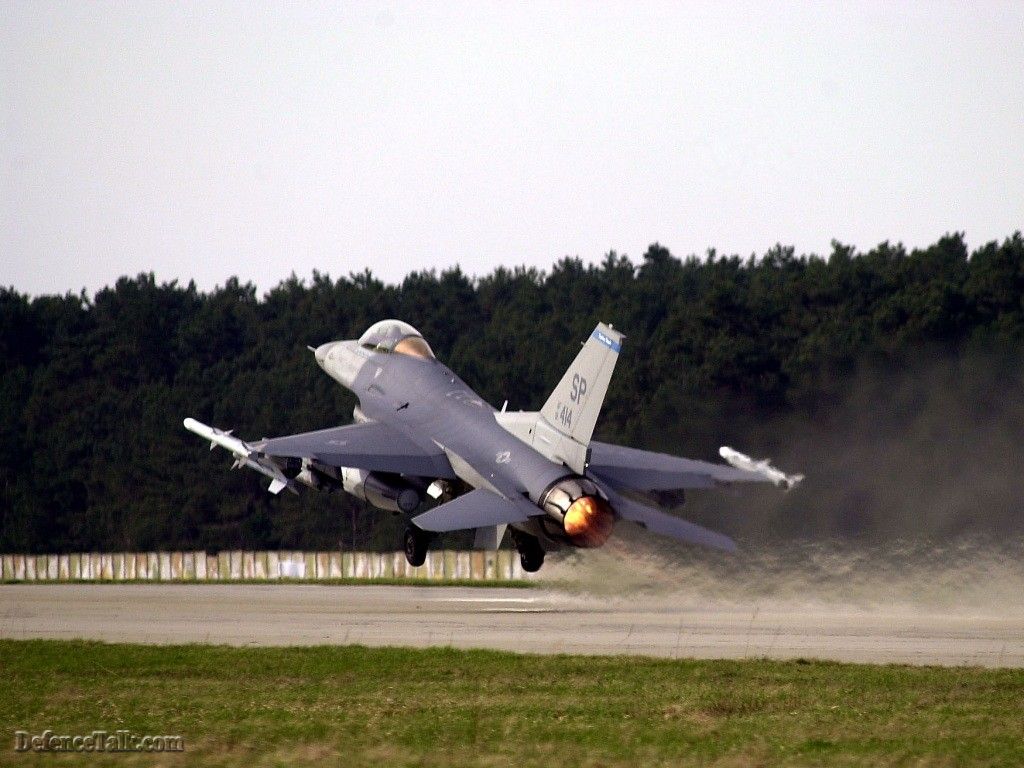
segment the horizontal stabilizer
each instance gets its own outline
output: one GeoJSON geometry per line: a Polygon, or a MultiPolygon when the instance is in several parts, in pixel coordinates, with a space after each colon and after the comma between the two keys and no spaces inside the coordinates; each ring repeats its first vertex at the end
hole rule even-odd
{"type": "Polygon", "coordinates": [[[506,499],[486,489],[477,489],[419,515],[411,520],[415,525],[424,530],[434,532],[444,532],[467,529],[475,529],[517,522],[524,522],[529,518],[531,509],[538,515],[543,512],[528,502],[506,499]]]}
{"type": "Polygon", "coordinates": [[[735,542],[723,534],[716,532],[656,509],[630,501],[627,505],[618,507],[617,510],[623,518],[639,525],[654,533],[672,538],[684,542],[731,552],[736,550],[735,542]]]}
{"type": "Polygon", "coordinates": [[[478,550],[496,550],[500,548],[500,544],[508,526],[503,524],[496,526],[488,526],[476,529],[474,538],[473,549],[478,550]]]}
{"type": "Polygon", "coordinates": [[[729,537],[622,496],[604,485],[604,489],[615,510],[621,518],[641,526],[654,533],[688,543],[731,552],[737,551],[735,542],[729,537]]]}

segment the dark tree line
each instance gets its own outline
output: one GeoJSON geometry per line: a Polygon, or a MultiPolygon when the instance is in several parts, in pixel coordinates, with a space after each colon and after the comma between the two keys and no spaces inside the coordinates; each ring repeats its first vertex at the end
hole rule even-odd
{"type": "MultiPolygon", "coordinates": [[[[806,488],[768,505],[766,512],[736,520],[721,500],[697,512],[741,535],[904,535],[921,528],[892,509],[907,490],[890,466],[906,460],[896,446],[920,446],[911,475],[924,485],[933,471],[941,487],[957,472],[955,458],[980,459],[972,429],[1011,446],[1024,435],[1020,393],[1024,334],[1024,240],[1019,233],[969,252],[962,235],[948,235],[926,249],[910,251],[886,242],[863,254],[836,242],[828,258],[796,256],[791,248],[775,247],[758,259],[719,256],[679,259],[653,244],[638,263],[612,252],[597,266],[566,258],[547,271],[502,268],[474,281],[457,269],[411,274],[399,285],[386,285],[368,273],[337,279],[315,272],[310,282],[293,277],[259,298],[253,286],[233,279],[209,294],[141,274],[90,296],[27,296],[12,289],[0,290],[0,547],[5,551],[168,548],[394,546],[400,522],[342,494],[270,497],[256,474],[228,471],[229,460],[183,430],[180,420],[189,415],[253,439],[349,422],[354,400],[318,369],[305,345],[357,336],[378,318],[399,317],[420,328],[439,356],[492,403],[538,409],[595,323],[605,319],[628,335],[598,430],[598,437],[712,460],[721,443],[795,462],[810,476],[806,488]],[[888,486],[865,480],[875,462],[888,486]],[[858,456],[856,469],[834,456],[858,456]]],[[[1014,476],[1006,491],[936,512],[919,498],[929,531],[1022,530],[1017,456],[1005,468],[1014,476]]],[[[975,466],[974,483],[1000,483],[975,466]]]]}

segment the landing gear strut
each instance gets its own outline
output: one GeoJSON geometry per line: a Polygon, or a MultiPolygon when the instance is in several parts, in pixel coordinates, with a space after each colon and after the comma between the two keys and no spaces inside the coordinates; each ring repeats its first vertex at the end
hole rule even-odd
{"type": "Polygon", "coordinates": [[[425,561],[430,543],[433,537],[428,532],[424,531],[416,526],[410,524],[407,528],[404,535],[404,546],[406,558],[410,565],[417,567],[422,565],[425,561]]]}
{"type": "Polygon", "coordinates": [[[539,570],[543,564],[545,556],[545,552],[541,546],[539,540],[535,537],[517,530],[513,529],[512,534],[514,543],[519,554],[523,570],[531,573],[539,570]]]}

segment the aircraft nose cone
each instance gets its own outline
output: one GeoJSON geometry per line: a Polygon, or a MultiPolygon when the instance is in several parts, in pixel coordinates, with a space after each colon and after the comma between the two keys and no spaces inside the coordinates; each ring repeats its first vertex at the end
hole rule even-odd
{"type": "Polygon", "coordinates": [[[314,351],[315,358],[318,364],[322,366],[330,352],[337,342],[328,342],[317,347],[314,351]]]}

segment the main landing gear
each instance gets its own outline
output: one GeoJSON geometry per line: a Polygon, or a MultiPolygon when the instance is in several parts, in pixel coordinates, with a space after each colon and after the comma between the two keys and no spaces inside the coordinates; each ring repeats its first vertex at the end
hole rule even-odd
{"type": "Polygon", "coordinates": [[[539,540],[535,537],[512,528],[511,534],[516,548],[519,553],[523,570],[527,572],[537,572],[543,564],[545,556],[545,552],[541,546],[539,540]]]}
{"type": "Polygon", "coordinates": [[[430,544],[433,538],[431,534],[421,529],[414,525],[410,524],[407,528],[404,535],[404,546],[406,558],[410,565],[417,567],[422,565],[425,561],[430,544]]]}

